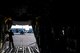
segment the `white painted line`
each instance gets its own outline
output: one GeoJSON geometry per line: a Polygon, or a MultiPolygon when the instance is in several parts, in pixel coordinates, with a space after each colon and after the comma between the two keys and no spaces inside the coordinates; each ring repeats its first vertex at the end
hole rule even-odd
{"type": "Polygon", "coordinates": [[[18,45],[16,53],[18,53],[18,49],[19,47],[18,45]]]}
{"type": "Polygon", "coordinates": [[[31,47],[32,53],[34,53],[33,49],[31,47]]]}
{"type": "Polygon", "coordinates": [[[10,52],[14,49],[12,48],[9,53],[12,53],[10,52]]]}
{"type": "Polygon", "coordinates": [[[0,53],[4,53],[6,51],[4,50],[0,53]]]}
{"type": "Polygon", "coordinates": [[[9,47],[7,51],[6,53],[9,51],[9,47]]]}
{"type": "Polygon", "coordinates": [[[35,48],[38,53],[39,53],[39,50],[35,48]]]}
{"type": "Polygon", "coordinates": [[[30,47],[28,47],[29,52],[31,53],[30,47]]]}
{"type": "Polygon", "coordinates": [[[26,46],[25,48],[25,53],[26,53],[26,46]]]}
{"type": "Polygon", "coordinates": [[[24,46],[23,48],[23,53],[24,53],[24,46]]]}

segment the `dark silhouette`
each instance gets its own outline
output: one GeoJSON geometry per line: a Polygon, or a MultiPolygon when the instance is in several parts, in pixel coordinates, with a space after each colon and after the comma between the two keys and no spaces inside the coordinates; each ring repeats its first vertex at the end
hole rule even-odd
{"type": "Polygon", "coordinates": [[[9,35],[9,46],[11,49],[11,44],[14,49],[14,45],[12,35],[14,35],[12,31],[13,30],[10,30],[9,35]]]}
{"type": "Polygon", "coordinates": [[[17,34],[19,32],[17,28],[16,31],[17,34]]]}
{"type": "Polygon", "coordinates": [[[7,41],[9,41],[9,37],[8,34],[9,36],[8,31],[5,31],[5,36],[6,34],[5,38],[6,37],[4,42],[7,41]]]}
{"type": "Polygon", "coordinates": [[[22,32],[21,30],[20,34],[24,34],[23,30],[22,32]]]}

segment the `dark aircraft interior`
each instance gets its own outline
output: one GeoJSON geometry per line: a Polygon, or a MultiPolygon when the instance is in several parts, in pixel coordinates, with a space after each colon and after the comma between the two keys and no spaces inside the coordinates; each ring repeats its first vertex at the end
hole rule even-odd
{"type": "Polygon", "coordinates": [[[29,21],[30,19],[31,23],[30,25],[32,25],[33,29],[33,31],[35,35],[39,49],[40,53],[79,53],[80,51],[80,45],[79,40],[80,42],[80,35],[79,37],[80,33],[79,18],[77,18],[78,13],[77,15],[78,10],[77,7],[79,5],[73,3],[77,3],[74,1],[70,1],[54,0],[38,1],[33,0],[31,1],[32,0],[14,1],[6,1],[8,0],[4,1],[3,0],[1,1],[0,2],[0,42],[2,39],[2,44],[4,41],[4,32],[2,28],[4,27],[5,30],[6,28],[6,24],[9,25],[8,29],[10,28],[13,23],[11,22],[14,21],[18,21],[20,22],[25,21],[29,21]],[[7,20],[10,16],[11,20],[7,20]],[[6,19],[7,21],[7,22],[5,21],[6,19]],[[4,23],[5,22],[7,23],[4,23]]]}

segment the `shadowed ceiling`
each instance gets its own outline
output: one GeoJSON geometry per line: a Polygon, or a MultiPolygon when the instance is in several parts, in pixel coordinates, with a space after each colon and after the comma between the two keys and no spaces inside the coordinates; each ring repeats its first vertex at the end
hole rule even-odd
{"type": "MultiPolygon", "coordinates": [[[[54,5],[52,0],[48,1],[41,1],[31,0],[33,1],[29,0],[24,0],[26,1],[22,0],[24,1],[0,1],[1,2],[0,5],[0,14],[4,16],[10,16],[18,18],[24,18],[24,20],[27,19],[23,17],[25,17],[29,18],[34,17],[36,17],[40,15],[47,14],[49,13],[49,9],[50,11],[54,5]],[[2,4],[1,5],[1,3],[2,3],[2,4]]],[[[17,19],[16,18],[16,20],[17,20],[17,19]]]]}
{"type": "Polygon", "coordinates": [[[67,19],[69,17],[73,16],[73,14],[75,14],[74,8],[72,8],[76,6],[74,5],[70,5],[72,4],[74,4],[67,1],[63,1],[65,2],[58,0],[50,0],[42,1],[36,0],[38,1],[34,0],[28,0],[16,1],[12,0],[14,1],[10,0],[11,1],[5,0],[7,1],[1,0],[3,1],[0,0],[1,4],[0,2],[0,15],[6,16],[10,16],[14,19],[12,20],[19,21],[25,20],[23,21],[27,20],[32,19],[38,16],[44,16],[48,17],[48,15],[51,19],[51,17],[55,17],[57,21],[58,17],[60,20],[61,18],[65,20],[64,17],[67,19]]]}

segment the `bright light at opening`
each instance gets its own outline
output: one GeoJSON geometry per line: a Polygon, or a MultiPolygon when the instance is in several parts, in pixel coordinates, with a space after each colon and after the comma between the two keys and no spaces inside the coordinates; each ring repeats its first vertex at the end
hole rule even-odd
{"type": "Polygon", "coordinates": [[[26,25],[12,25],[11,29],[12,28],[24,28],[26,30],[30,30],[28,29],[33,27],[32,26],[26,25]]]}

